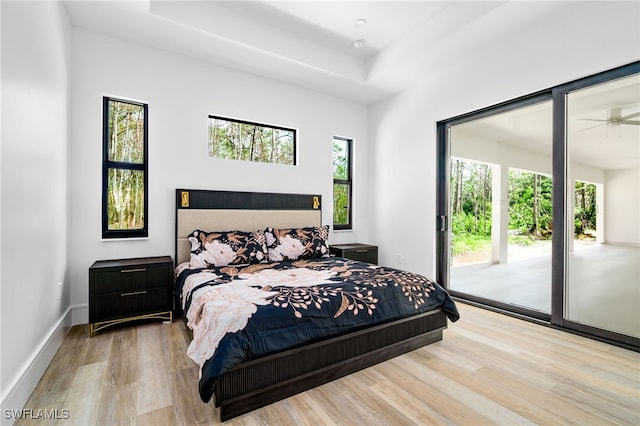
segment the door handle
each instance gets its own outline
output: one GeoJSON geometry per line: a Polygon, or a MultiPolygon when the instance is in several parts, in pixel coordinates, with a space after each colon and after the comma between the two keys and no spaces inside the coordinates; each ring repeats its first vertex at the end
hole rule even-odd
{"type": "Polygon", "coordinates": [[[440,215],[436,217],[436,227],[437,231],[442,232],[448,231],[447,226],[447,216],[445,215],[440,215]]]}

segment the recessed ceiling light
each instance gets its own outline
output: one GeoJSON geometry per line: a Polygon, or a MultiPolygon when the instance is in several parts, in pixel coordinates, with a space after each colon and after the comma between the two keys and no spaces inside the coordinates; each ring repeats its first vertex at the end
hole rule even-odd
{"type": "Polygon", "coordinates": [[[360,19],[356,19],[355,24],[356,26],[361,27],[367,24],[367,20],[363,18],[358,18],[360,19]]]}
{"type": "Polygon", "coordinates": [[[356,48],[361,48],[366,42],[366,40],[364,39],[358,39],[353,42],[353,46],[356,48]]]}

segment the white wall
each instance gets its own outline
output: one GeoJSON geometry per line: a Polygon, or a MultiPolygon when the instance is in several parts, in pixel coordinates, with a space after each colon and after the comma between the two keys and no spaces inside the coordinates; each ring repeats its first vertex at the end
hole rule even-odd
{"type": "MultiPolygon", "coordinates": [[[[355,138],[355,191],[354,232],[333,233],[330,242],[368,241],[369,173],[368,111],[364,106],[257,76],[242,73],[174,54],[117,40],[80,29],[73,29],[73,44],[71,114],[72,118],[72,142],[70,156],[71,221],[69,262],[72,305],[85,306],[88,302],[88,268],[95,260],[138,256],[173,255],[174,243],[175,188],[184,188],[321,194],[323,201],[323,223],[332,224],[332,136],[337,135],[355,138]],[[101,199],[102,95],[110,95],[147,102],[149,107],[149,239],[134,241],[101,241],[101,199]],[[207,155],[208,113],[298,129],[298,165],[294,167],[215,159],[207,155]]],[[[86,309],[74,316],[74,323],[88,322],[86,309]]]]}
{"type": "MultiPolygon", "coordinates": [[[[67,241],[68,201],[67,178],[68,126],[68,75],[71,27],[61,4],[46,2],[5,2],[1,3],[2,17],[2,115],[1,192],[2,205],[1,226],[2,257],[1,284],[1,337],[0,392],[3,409],[20,409],[58,347],[70,318],[68,314],[70,282],[67,273],[67,241]]],[[[3,412],[2,421],[8,421],[3,412]]]]}
{"type": "MultiPolygon", "coordinates": [[[[504,35],[495,29],[497,35],[491,44],[476,45],[471,30],[463,29],[453,35],[459,38],[453,42],[441,40],[439,49],[423,67],[424,82],[401,94],[372,106],[370,115],[371,129],[370,133],[375,145],[371,168],[376,171],[371,185],[376,189],[373,200],[374,226],[371,239],[379,244],[380,262],[431,276],[435,274],[436,122],[456,116],[628,63],[639,59],[640,42],[637,18],[640,9],[638,3],[588,2],[578,4],[567,2],[563,9],[547,15],[525,26],[506,26],[504,35]],[[447,46],[458,42],[468,46],[468,55],[448,55],[447,46]]],[[[518,7],[519,1],[510,6],[518,7]]]]}
{"type": "Polygon", "coordinates": [[[605,214],[605,243],[640,246],[640,168],[611,170],[605,171],[604,199],[605,211],[609,214],[605,214]]]}

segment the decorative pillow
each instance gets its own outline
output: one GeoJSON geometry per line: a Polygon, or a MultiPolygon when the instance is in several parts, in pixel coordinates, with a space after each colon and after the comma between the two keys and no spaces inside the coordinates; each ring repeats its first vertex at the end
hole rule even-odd
{"type": "Polygon", "coordinates": [[[266,260],[267,254],[267,250],[265,232],[261,230],[250,232],[236,231],[214,232],[206,232],[199,230],[195,230],[188,236],[191,246],[190,267],[195,268],[212,267],[210,266],[221,267],[232,265],[239,265],[256,264],[266,260]]]}
{"type": "Polygon", "coordinates": [[[329,256],[328,239],[329,226],[325,225],[320,227],[309,227],[294,229],[275,229],[270,227],[265,230],[265,234],[268,250],[268,260],[274,262],[285,260],[289,260],[306,259],[329,256]]]}

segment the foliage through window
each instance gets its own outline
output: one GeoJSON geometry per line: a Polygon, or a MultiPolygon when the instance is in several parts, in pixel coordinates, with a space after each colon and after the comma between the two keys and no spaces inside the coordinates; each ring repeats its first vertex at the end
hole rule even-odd
{"type": "Polygon", "coordinates": [[[509,168],[509,229],[518,231],[523,235],[527,235],[535,240],[544,239],[550,239],[552,235],[552,181],[551,177],[529,172],[513,168],[509,168]]]}
{"type": "Polygon", "coordinates": [[[296,165],[296,130],[292,129],[249,122],[214,116],[209,116],[209,156],[219,158],[289,165],[296,165]]]}
{"type": "MultiPolygon", "coordinates": [[[[491,247],[492,213],[492,170],[490,164],[452,157],[450,167],[452,247],[452,255],[457,256],[469,252],[480,252],[491,247]]],[[[508,177],[509,199],[508,216],[509,242],[522,245],[533,244],[536,240],[550,240],[553,232],[552,219],[552,181],[551,177],[533,173],[510,167],[508,177]]],[[[576,211],[576,234],[586,227],[588,234],[590,229],[595,229],[595,189],[581,183],[576,183],[576,206],[581,206],[576,211]]]]}
{"type": "Polygon", "coordinates": [[[333,199],[334,203],[333,216],[334,229],[352,229],[352,140],[339,137],[333,137],[333,199]]]}
{"type": "Polygon", "coordinates": [[[596,186],[597,185],[577,180],[575,181],[574,220],[574,233],[577,239],[595,239],[597,219],[597,191],[596,186]]]}
{"type": "Polygon", "coordinates": [[[147,167],[148,125],[147,121],[148,111],[148,104],[103,97],[103,171],[102,238],[148,237],[147,220],[148,193],[147,189],[148,179],[147,167]]]}

